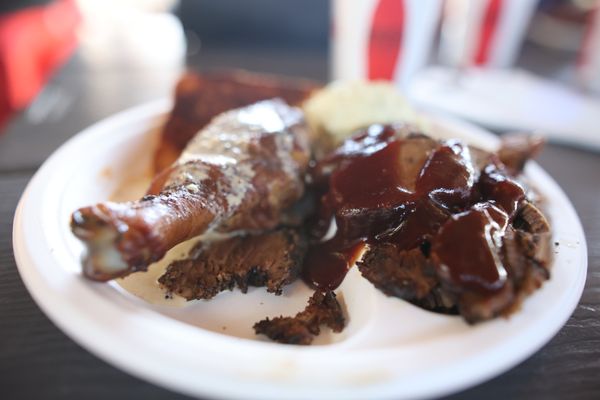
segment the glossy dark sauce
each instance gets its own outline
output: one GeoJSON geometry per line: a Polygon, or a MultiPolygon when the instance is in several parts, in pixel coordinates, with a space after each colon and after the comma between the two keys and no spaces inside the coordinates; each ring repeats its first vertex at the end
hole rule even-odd
{"type": "Polygon", "coordinates": [[[303,271],[303,277],[305,281],[315,288],[324,291],[333,290],[341,284],[347,272],[360,256],[365,244],[363,240],[358,240],[353,243],[340,243],[341,236],[336,236],[335,238],[313,246],[309,249],[305,259],[305,267],[303,271]]]}
{"type": "Polygon", "coordinates": [[[525,199],[525,192],[522,186],[498,169],[497,165],[491,164],[485,167],[479,181],[479,187],[481,194],[481,198],[495,203],[507,213],[509,217],[513,217],[522,201],[525,199]]]}
{"type": "Polygon", "coordinates": [[[489,293],[502,289],[506,280],[506,271],[498,256],[506,226],[526,196],[523,188],[509,176],[493,157],[481,170],[476,169],[469,153],[469,148],[458,141],[435,142],[423,136],[406,136],[399,133],[398,128],[393,126],[373,125],[360,134],[348,140],[335,152],[317,165],[315,181],[326,182],[320,206],[319,221],[321,232],[333,217],[337,227],[336,235],[330,240],[312,245],[304,263],[304,276],[306,281],[316,288],[333,290],[342,282],[347,272],[361,254],[364,244],[385,242],[395,244],[401,251],[418,247],[425,249],[436,263],[438,274],[455,287],[489,293]]]}
{"type": "Polygon", "coordinates": [[[493,292],[502,288],[507,278],[507,273],[498,255],[501,244],[501,240],[507,225],[508,215],[490,203],[483,203],[463,213],[455,215],[445,224],[434,238],[431,251],[434,256],[438,273],[446,278],[455,286],[480,291],[493,292]]]}
{"type": "Polygon", "coordinates": [[[433,202],[439,206],[448,210],[460,210],[468,203],[473,189],[474,181],[474,171],[470,161],[470,156],[467,149],[462,144],[456,143],[449,145],[444,145],[434,152],[425,164],[417,181],[417,190],[420,196],[426,196],[433,202]]]}
{"type": "Polygon", "coordinates": [[[399,220],[393,230],[382,232],[374,237],[371,241],[378,242],[388,242],[396,244],[400,250],[408,250],[422,245],[425,240],[434,236],[446,221],[450,214],[446,211],[441,209],[426,199],[421,199],[415,205],[407,216],[401,220],[399,220]]]}
{"type": "Polygon", "coordinates": [[[413,193],[404,186],[399,174],[401,166],[397,165],[397,160],[403,144],[400,140],[395,142],[387,143],[380,150],[370,155],[356,158],[334,172],[331,177],[329,199],[333,207],[338,208],[342,207],[359,210],[368,209],[387,208],[410,201],[413,193]]]}

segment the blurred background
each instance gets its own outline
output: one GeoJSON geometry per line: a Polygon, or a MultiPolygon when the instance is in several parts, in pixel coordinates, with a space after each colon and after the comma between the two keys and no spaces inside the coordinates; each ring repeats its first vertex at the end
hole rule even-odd
{"type": "Polygon", "coordinates": [[[169,95],[180,73],[187,67],[203,70],[237,68],[310,78],[325,82],[333,78],[390,79],[414,102],[424,108],[455,114],[497,130],[520,129],[542,131],[557,141],[591,149],[600,149],[600,139],[594,128],[600,121],[600,31],[597,27],[599,0],[588,0],[308,0],[219,0],[3,0],[0,4],[0,169],[26,169],[37,165],[59,144],[92,122],[135,104],[169,95]]]}

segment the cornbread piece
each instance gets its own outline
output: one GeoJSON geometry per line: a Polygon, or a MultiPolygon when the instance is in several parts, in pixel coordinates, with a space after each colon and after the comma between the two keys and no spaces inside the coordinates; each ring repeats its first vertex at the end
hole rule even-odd
{"type": "Polygon", "coordinates": [[[324,88],[315,92],[302,106],[305,112],[308,123],[314,138],[314,151],[317,158],[319,158],[339,145],[358,129],[361,129],[373,124],[389,124],[401,122],[423,127],[428,124],[415,112],[408,102],[390,82],[380,81],[371,82],[361,81],[351,81],[347,82],[337,81],[331,83],[324,88]]]}
{"type": "Polygon", "coordinates": [[[253,235],[240,236],[211,243],[200,243],[190,253],[188,258],[175,261],[169,265],[164,275],[159,278],[159,284],[169,292],[174,293],[189,300],[198,299],[210,299],[222,291],[231,290],[236,286],[246,293],[249,286],[265,286],[268,292],[281,294],[283,287],[296,279],[299,273],[306,248],[306,244],[302,236],[294,230],[287,228],[281,228],[275,231],[253,235]]]}
{"type": "Polygon", "coordinates": [[[321,326],[324,325],[336,332],[341,332],[345,325],[345,319],[344,314],[334,292],[331,291],[323,292],[317,290],[309,300],[306,308],[294,317],[284,317],[282,316],[271,319],[267,318],[256,323],[254,327],[256,334],[263,334],[272,340],[280,343],[291,344],[307,345],[311,343],[316,335],[320,334],[321,326]]]}

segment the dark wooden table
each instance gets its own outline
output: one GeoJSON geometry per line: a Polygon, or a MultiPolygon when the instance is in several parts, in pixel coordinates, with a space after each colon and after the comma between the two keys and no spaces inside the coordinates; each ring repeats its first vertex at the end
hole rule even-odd
{"type": "MultiPolygon", "coordinates": [[[[52,324],[34,303],[19,277],[13,256],[11,240],[12,223],[15,207],[27,183],[39,166],[60,144],[86,126],[124,108],[169,94],[174,75],[172,71],[119,69],[90,72],[77,55],[53,80],[34,106],[15,119],[0,138],[0,399],[68,398],[105,399],[171,399],[184,397],[142,381],[116,369],[82,349],[52,324]]],[[[554,398],[585,399],[600,398],[600,154],[549,144],[538,161],[555,178],[571,199],[583,223],[589,249],[589,269],[585,291],[577,309],[565,326],[548,345],[520,365],[493,380],[454,396],[469,399],[541,399],[554,398]]],[[[319,79],[327,78],[326,56],[322,51],[238,50],[208,50],[190,61],[203,67],[240,67],[319,79]]],[[[542,63],[547,73],[549,66],[542,63]]]]}

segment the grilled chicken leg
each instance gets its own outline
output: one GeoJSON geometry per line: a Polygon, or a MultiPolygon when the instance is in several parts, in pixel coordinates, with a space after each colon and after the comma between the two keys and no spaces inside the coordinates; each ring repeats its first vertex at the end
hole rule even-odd
{"type": "Polygon", "coordinates": [[[104,281],[146,269],[148,265],[162,258],[169,249],[182,242],[209,231],[228,232],[238,230],[272,229],[279,223],[282,212],[302,196],[304,189],[303,177],[310,157],[302,112],[277,99],[260,102],[221,114],[195,136],[175,163],[154,180],[147,195],[138,201],[123,203],[107,202],[79,209],[72,214],[71,227],[74,234],[86,244],[88,250],[84,263],[84,273],[88,278],[104,281]]]}

